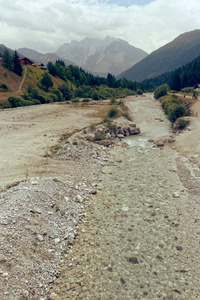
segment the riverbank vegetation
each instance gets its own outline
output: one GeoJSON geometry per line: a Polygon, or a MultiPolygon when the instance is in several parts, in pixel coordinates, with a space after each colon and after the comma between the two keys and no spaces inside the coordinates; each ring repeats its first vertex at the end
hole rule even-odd
{"type": "Polygon", "coordinates": [[[0,85],[2,92],[7,92],[8,97],[0,101],[0,106],[3,108],[11,108],[21,106],[36,105],[54,102],[70,101],[74,103],[82,102],[86,103],[92,100],[96,101],[108,99],[114,104],[117,99],[124,98],[130,95],[140,95],[144,92],[148,91],[144,85],[140,83],[128,81],[126,78],[118,80],[112,74],[108,74],[106,78],[95,76],[90,73],[85,72],[83,69],[73,65],[65,66],[63,61],[60,60],[55,63],[49,62],[46,70],[31,66],[27,66],[27,70],[21,93],[16,94],[17,87],[20,79],[16,78],[17,83],[8,80],[11,75],[8,68],[5,68],[1,63],[0,70],[2,74],[0,81],[0,85]]]}

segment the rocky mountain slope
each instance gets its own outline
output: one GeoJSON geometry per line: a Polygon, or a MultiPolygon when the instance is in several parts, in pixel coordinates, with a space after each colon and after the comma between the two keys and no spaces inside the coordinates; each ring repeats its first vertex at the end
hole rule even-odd
{"type": "Polygon", "coordinates": [[[174,70],[180,67],[196,58],[200,55],[200,30],[196,30],[182,34],[172,41],[164,46],[153,52],[141,61],[136,64],[126,71],[119,75],[119,79],[124,77],[130,80],[135,81],[142,81],[145,79],[153,78],[166,72],[174,70]]]}
{"type": "Polygon", "coordinates": [[[108,73],[111,73],[116,76],[131,66],[135,64],[144,58],[148,55],[145,51],[134,47],[125,41],[121,39],[117,39],[112,37],[107,36],[104,40],[86,38],[81,41],[73,41],[70,43],[65,43],[54,53],[64,58],[72,61],[84,69],[94,74],[94,75],[107,76],[108,73]]]}

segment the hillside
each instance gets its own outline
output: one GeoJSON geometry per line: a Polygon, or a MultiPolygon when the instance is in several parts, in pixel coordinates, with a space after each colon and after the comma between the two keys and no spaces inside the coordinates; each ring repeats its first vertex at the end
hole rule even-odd
{"type": "MultiPolygon", "coordinates": [[[[6,49],[7,49],[10,54],[13,55],[14,54],[14,50],[11,49],[2,44],[0,44],[0,57],[2,57],[2,56],[6,49]]],[[[19,56],[23,56],[19,51],[18,54],[19,56]]]]}
{"type": "Polygon", "coordinates": [[[158,86],[165,83],[172,87],[173,80],[176,74],[177,76],[177,73],[180,77],[181,85],[182,88],[187,87],[191,87],[196,85],[200,83],[200,56],[197,57],[197,58],[183,66],[182,67],[170,72],[167,72],[157,77],[150,79],[145,80],[144,79],[143,84],[147,85],[158,86]]]}
{"type": "Polygon", "coordinates": [[[200,55],[200,30],[193,30],[195,31],[185,33],[180,35],[176,39],[164,46],[153,52],[141,61],[126,71],[120,74],[118,77],[121,78],[125,77],[126,78],[133,81],[137,81],[141,82],[145,79],[153,78],[166,72],[168,72],[180,67],[196,58],[200,55]]]}
{"type": "Polygon", "coordinates": [[[108,73],[110,73],[116,76],[134,64],[135,64],[144,58],[148,55],[145,51],[134,47],[125,41],[121,39],[117,39],[107,36],[104,40],[96,39],[92,39],[86,38],[81,41],[73,41],[70,43],[65,43],[54,53],[64,58],[72,61],[78,63],[76,64],[89,72],[93,74],[106,77],[108,73]]]}
{"type": "Polygon", "coordinates": [[[13,72],[7,69],[5,69],[0,63],[0,85],[2,84],[6,84],[9,90],[13,92],[16,92],[18,89],[20,83],[22,79],[23,78],[17,75],[13,72]]]}
{"type": "Polygon", "coordinates": [[[57,62],[55,61],[58,60],[63,60],[65,63],[65,65],[69,65],[71,64],[76,65],[75,63],[67,59],[62,58],[56,54],[50,53],[43,54],[32,49],[28,48],[21,48],[17,50],[20,53],[24,56],[25,56],[35,62],[40,62],[44,64],[46,66],[49,61],[50,61],[53,63],[57,62]]]}

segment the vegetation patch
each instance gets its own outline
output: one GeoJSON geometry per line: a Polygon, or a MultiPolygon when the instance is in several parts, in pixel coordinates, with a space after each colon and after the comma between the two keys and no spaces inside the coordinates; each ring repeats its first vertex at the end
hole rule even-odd
{"type": "Polygon", "coordinates": [[[176,124],[176,128],[179,130],[184,130],[189,124],[190,123],[189,120],[187,120],[183,118],[179,118],[178,120],[177,118],[176,124]]]}
{"type": "Polygon", "coordinates": [[[157,99],[158,99],[163,96],[167,95],[167,94],[170,89],[168,85],[166,84],[162,84],[164,85],[159,85],[161,86],[157,87],[154,93],[154,98],[157,99]]]}
{"type": "Polygon", "coordinates": [[[117,107],[114,107],[110,108],[110,109],[107,114],[108,118],[113,118],[117,117],[119,113],[119,109],[117,107]]]}
{"type": "Polygon", "coordinates": [[[165,96],[160,98],[161,105],[164,110],[165,113],[168,117],[171,122],[174,123],[178,118],[191,115],[190,114],[190,108],[191,102],[189,99],[188,101],[179,97],[175,95],[169,96],[171,95],[167,95],[165,96]]]}

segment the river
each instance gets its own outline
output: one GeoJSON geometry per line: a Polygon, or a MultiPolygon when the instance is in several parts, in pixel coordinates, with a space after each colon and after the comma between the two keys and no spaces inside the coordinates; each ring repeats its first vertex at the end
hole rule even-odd
{"type": "Polygon", "coordinates": [[[171,147],[158,148],[149,140],[172,134],[170,124],[163,113],[158,102],[154,100],[152,94],[145,97],[139,97],[126,101],[134,120],[141,129],[141,135],[125,138],[122,143],[110,150],[110,162],[103,170],[97,194],[92,196],[86,203],[86,215],[79,226],[79,231],[74,244],[68,248],[62,262],[60,275],[50,289],[51,299],[89,299],[94,300],[163,299],[200,299],[199,274],[197,266],[198,260],[194,261],[194,254],[191,249],[188,227],[185,223],[190,195],[187,188],[180,179],[180,171],[176,166],[183,158],[171,147]],[[127,143],[130,147],[124,147],[123,142],[127,143]]]}

